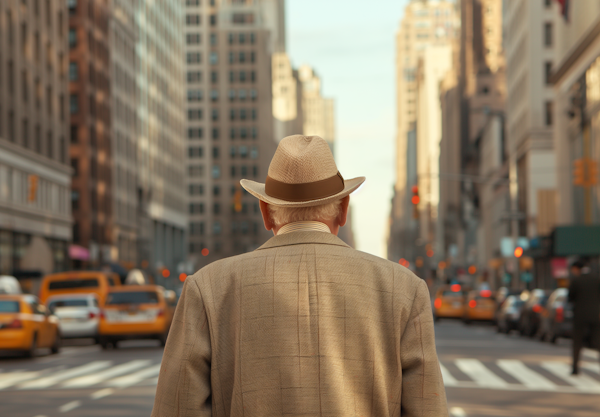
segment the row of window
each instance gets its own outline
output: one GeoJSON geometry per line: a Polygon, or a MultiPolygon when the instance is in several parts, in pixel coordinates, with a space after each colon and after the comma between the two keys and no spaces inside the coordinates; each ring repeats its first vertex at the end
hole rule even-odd
{"type": "MultiPolygon", "coordinates": [[[[236,44],[236,39],[238,44],[242,45],[246,44],[247,40],[248,40],[250,44],[255,44],[256,40],[256,37],[254,33],[247,34],[245,33],[229,33],[228,40],[230,45],[236,44]]],[[[202,39],[202,35],[199,33],[186,33],[186,44],[191,45],[197,45],[201,44],[202,39]]],[[[218,38],[216,33],[210,33],[210,46],[217,46],[218,38]]]]}
{"type": "MultiPolygon", "coordinates": [[[[258,135],[258,131],[256,127],[249,128],[244,127],[240,128],[230,128],[230,139],[237,139],[238,137],[241,139],[246,139],[250,137],[253,139],[257,139],[258,135]]],[[[193,127],[188,129],[188,139],[204,139],[204,129],[201,127],[193,127]]],[[[216,140],[220,138],[220,130],[217,128],[212,128],[211,135],[212,139],[216,140]]]]}
{"type": "MultiPolygon", "coordinates": [[[[245,99],[249,98],[254,101],[256,100],[258,95],[257,90],[253,89],[249,90],[244,89],[240,89],[236,91],[235,89],[230,89],[228,95],[231,102],[237,98],[242,101],[247,100],[245,99]]],[[[198,102],[203,100],[204,95],[204,91],[201,89],[187,89],[187,102],[198,102]]],[[[213,89],[210,92],[210,97],[212,101],[218,101],[219,97],[219,90],[213,89]]]]}
{"type": "MultiPolygon", "coordinates": [[[[231,173],[231,177],[235,178],[241,175],[242,177],[250,175],[250,167],[251,169],[251,173],[254,178],[258,177],[259,171],[259,167],[255,165],[256,166],[249,167],[244,165],[239,168],[233,165],[230,167],[231,173]]],[[[191,178],[199,178],[205,176],[205,169],[204,165],[190,165],[188,168],[188,176],[191,178]]],[[[211,177],[214,179],[221,179],[221,167],[218,165],[213,165],[211,171],[211,177]]]]}
{"type": "MultiPolygon", "coordinates": [[[[189,203],[189,213],[195,215],[201,214],[205,214],[205,203],[189,203]]],[[[223,207],[220,203],[213,203],[212,210],[212,214],[217,215],[224,214],[223,207]]],[[[248,203],[242,203],[239,213],[244,214],[249,214],[250,210],[248,203]]],[[[254,203],[253,206],[254,214],[258,214],[260,211],[258,203],[254,203]]],[[[239,212],[235,208],[233,204],[231,204],[231,214],[235,214],[239,212]]]]}
{"type": "MultiPolygon", "coordinates": [[[[250,82],[255,83],[257,79],[257,75],[255,71],[242,71],[238,72],[230,71],[229,76],[229,83],[241,82],[239,83],[250,82]]],[[[200,83],[202,80],[202,71],[187,71],[187,83],[189,84],[200,83]]],[[[211,75],[211,83],[218,83],[218,72],[212,70],[211,75]]]]}
{"type": "MultiPolygon", "coordinates": [[[[238,147],[234,146],[230,147],[230,157],[235,159],[236,155],[243,159],[249,157],[252,159],[258,159],[258,148],[255,146],[248,147],[248,146],[243,145],[238,147]]],[[[199,146],[190,146],[188,149],[188,158],[202,158],[204,155],[203,147],[199,146]]],[[[219,147],[213,147],[212,155],[214,159],[218,159],[220,155],[219,147]]]]}
{"type": "MultiPolygon", "coordinates": [[[[189,26],[199,26],[201,23],[201,15],[192,13],[186,15],[186,25],[189,26]]],[[[209,22],[210,26],[216,26],[217,22],[217,17],[214,13],[209,16],[209,22]]]]}
{"type": "MultiPolygon", "coordinates": [[[[235,52],[229,52],[229,64],[233,64],[238,63],[242,64],[247,62],[254,63],[256,62],[256,54],[253,50],[252,52],[241,51],[237,53],[235,52]]],[[[186,60],[187,64],[198,64],[202,63],[202,53],[199,51],[190,51],[186,53],[186,60]]],[[[212,50],[209,54],[209,63],[212,65],[218,65],[218,52],[212,50]]]]}
{"type": "MultiPolygon", "coordinates": [[[[204,195],[204,184],[189,184],[188,188],[188,192],[190,196],[200,196],[204,195]]],[[[221,187],[218,185],[213,185],[213,196],[221,196],[221,187]]],[[[234,196],[238,189],[237,185],[231,185],[231,195],[234,196]]],[[[240,189],[243,195],[250,195],[245,189],[241,188],[240,189]]]]}
{"type": "MultiPolygon", "coordinates": [[[[239,233],[245,235],[250,232],[250,227],[251,223],[246,221],[236,222],[235,221],[230,223],[230,230],[232,235],[239,233]]],[[[205,222],[191,222],[189,226],[189,230],[190,236],[203,236],[205,233],[205,222]]],[[[213,235],[220,235],[223,229],[220,222],[217,221],[213,223],[212,231],[213,235]]],[[[253,222],[252,225],[253,233],[257,235],[260,226],[257,222],[253,222]]]]}

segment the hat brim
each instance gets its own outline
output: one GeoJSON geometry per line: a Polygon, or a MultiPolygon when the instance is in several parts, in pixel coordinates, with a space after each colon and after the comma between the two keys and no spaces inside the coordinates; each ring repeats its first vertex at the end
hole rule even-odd
{"type": "Polygon", "coordinates": [[[322,205],[341,199],[353,192],[365,181],[366,177],[351,178],[353,179],[344,180],[344,189],[335,195],[319,199],[299,202],[294,202],[280,199],[268,196],[265,191],[265,184],[245,179],[241,179],[240,183],[243,188],[258,199],[274,206],[287,207],[306,207],[322,205]]]}

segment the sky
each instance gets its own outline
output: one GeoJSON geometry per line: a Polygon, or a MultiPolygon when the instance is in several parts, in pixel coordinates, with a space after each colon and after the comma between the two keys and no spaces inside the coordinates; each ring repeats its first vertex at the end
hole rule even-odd
{"type": "Polygon", "coordinates": [[[358,250],[387,258],[386,241],[389,213],[395,175],[396,100],[395,93],[395,36],[407,0],[378,0],[367,6],[364,1],[352,0],[286,0],[287,50],[294,67],[309,64],[321,78],[322,94],[335,99],[336,131],[335,156],[339,171],[346,178],[365,176],[366,180],[362,187],[351,195],[352,224],[358,250]]]}

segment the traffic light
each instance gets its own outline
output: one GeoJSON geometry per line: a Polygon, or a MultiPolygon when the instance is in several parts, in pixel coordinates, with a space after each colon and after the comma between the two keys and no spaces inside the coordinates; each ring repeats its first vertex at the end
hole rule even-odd
{"type": "Polygon", "coordinates": [[[585,183],[585,168],[584,159],[577,159],[574,161],[573,178],[573,183],[574,185],[583,186],[585,183]]]}
{"type": "Polygon", "coordinates": [[[412,188],[412,196],[411,201],[413,205],[413,218],[418,220],[419,216],[419,212],[418,207],[420,200],[418,187],[419,186],[415,185],[412,188]]]}
{"type": "Polygon", "coordinates": [[[37,194],[38,182],[39,179],[37,175],[32,174],[28,176],[28,201],[33,203],[36,199],[37,194]]]}
{"type": "Polygon", "coordinates": [[[514,251],[514,254],[516,258],[520,258],[523,254],[524,251],[522,247],[516,247],[514,251]]]}
{"type": "Polygon", "coordinates": [[[598,164],[597,162],[593,160],[588,158],[586,161],[587,169],[587,186],[593,186],[597,184],[598,182],[598,164]]]}

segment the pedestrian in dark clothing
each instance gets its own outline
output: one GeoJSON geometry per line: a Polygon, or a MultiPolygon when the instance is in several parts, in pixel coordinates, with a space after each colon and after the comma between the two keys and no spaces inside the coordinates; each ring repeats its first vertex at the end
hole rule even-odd
{"type": "Polygon", "coordinates": [[[586,261],[576,261],[571,268],[572,276],[569,288],[569,300],[573,305],[574,313],[572,341],[573,339],[573,363],[572,374],[577,375],[579,371],[579,359],[581,350],[585,342],[589,341],[594,349],[600,349],[600,277],[597,273],[593,274],[586,261]]]}

